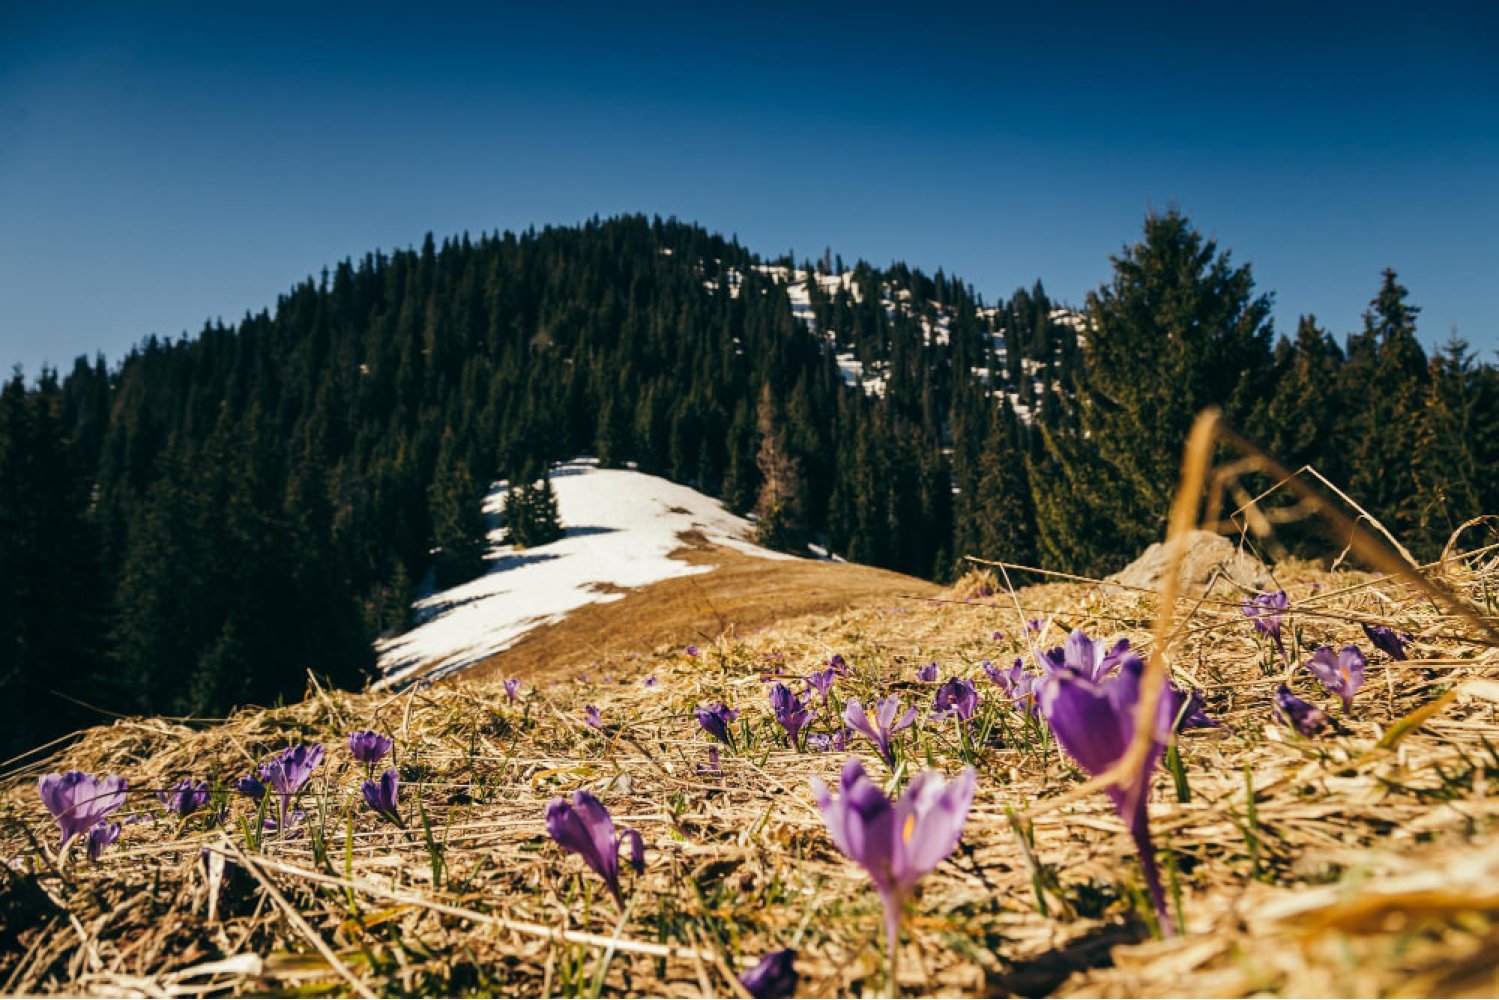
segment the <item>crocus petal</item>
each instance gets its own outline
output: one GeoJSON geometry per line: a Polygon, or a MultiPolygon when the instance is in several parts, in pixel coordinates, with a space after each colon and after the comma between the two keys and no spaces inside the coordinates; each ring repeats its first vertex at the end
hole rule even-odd
{"type": "Polygon", "coordinates": [[[859,699],[850,699],[845,705],[843,720],[847,726],[865,736],[878,744],[880,740],[879,734],[869,720],[866,712],[859,699]]]}
{"type": "Polygon", "coordinates": [[[1281,684],[1276,691],[1274,702],[1277,712],[1302,736],[1308,738],[1314,737],[1324,730],[1330,721],[1328,716],[1322,709],[1295,696],[1285,684],[1281,684]]]}
{"type": "Polygon", "coordinates": [[[1346,646],[1336,654],[1330,647],[1322,646],[1304,664],[1310,672],[1320,680],[1329,692],[1339,697],[1343,704],[1345,712],[1352,710],[1353,696],[1363,683],[1366,661],[1362,653],[1354,646],[1346,646]]]}
{"type": "Polygon", "coordinates": [[[90,829],[87,842],[87,855],[92,861],[97,861],[104,850],[115,842],[120,835],[122,827],[118,822],[109,823],[102,822],[95,825],[90,829]]]}
{"type": "Polygon", "coordinates": [[[1039,687],[1039,705],[1063,749],[1090,775],[1102,774],[1123,755],[1133,734],[1133,726],[1127,715],[1123,718],[1106,692],[1089,680],[1062,672],[1049,675],[1039,687]]]}
{"type": "Polygon", "coordinates": [[[621,835],[621,842],[628,847],[631,866],[637,876],[643,875],[645,865],[645,850],[642,835],[636,830],[632,828],[624,831],[621,835]]]}
{"type": "Polygon", "coordinates": [[[1403,635],[1385,626],[1361,624],[1362,629],[1369,640],[1374,646],[1384,652],[1394,660],[1401,661],[1407,660],[1405,646],[1412,641],[1412,637],[1408,635],[1403,635]]]}
{"type": "Polygon", "coordinates": [[[391,751],[394,741],[390,738],[369,730],[351,732],[347,739],[349,750],[356,761],[370,765],[377,763],[391,751]]]}
{"type": "Polygon", "coordinates": [[[797,952],[792,949],[783,949],[766,954],[753,969],[741,975],[740,981],[746,991],[757,1000],[795,997],[798,981],[798,975],[794,967],[797,952]]]}
{"type": "Polygon", "coordinates": [[[913,780],[895,807],[896,830],[903,843],[897,855],[900,866],[894,874],[897,886],[908,893],[921,878],[935,869],[955,848],[961,836],[976,788],[976,771],[968,766],[952,782],[944,782],[939,772],[928,771],[913,780]]]}

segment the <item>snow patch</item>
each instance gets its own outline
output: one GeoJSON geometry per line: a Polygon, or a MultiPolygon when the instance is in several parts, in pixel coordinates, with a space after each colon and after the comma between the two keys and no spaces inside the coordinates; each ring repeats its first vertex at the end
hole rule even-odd
{"type": "Polygon", "coordinates": [[[374,687],[389,688],[426,667],[425,679],[449,675],[513,645],[533,629],[563,620],[571,610],[593,603],[609,603],[623,598],[624,591],[672,578],[710,572],[712,565],[693,565],[669,556],[684,545],[683,534],[698,532],[709,542],[772,561],[796,558],[750,543],[751,523],[723,508],[721,503],[688,487],[636,471],[598,468],[595,459],[578,459],[553,469],[552,480],[566,537],[552,543],[522,550],[503,543],[503,530],[498,523],[508,482],[496,483],[484,501],[491,525],[487,572],[474,580],[420,599],[413,608],[420,623],[405,633],[377,642],[378,666],[383,675],[374,687]]]}

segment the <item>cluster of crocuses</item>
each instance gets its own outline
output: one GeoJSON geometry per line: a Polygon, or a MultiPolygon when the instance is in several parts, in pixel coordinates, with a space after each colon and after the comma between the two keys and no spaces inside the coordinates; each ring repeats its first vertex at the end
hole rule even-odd
{"type": "MultiPolygon", "coordinates": [[[[64,848],[76,835],[87,833],[88,856],[94,860],[120,836],[121,824],[105,820],[125,803],[127,787],[126,779],[112,775],[99,778],[77,770],[47,775],[40,779],[38,788],[41,799],[61,830],[64,848]]],[[[253,773],[235,780],[231,789],[259,804],[271,792],[276,809],[265,816],[264,827],[291,834],[306,816],[295,803],[326,755],[322,744],[313,743],[290,746],[264,760],[253,773]]],[[[346,739],[352,759],[364,765],[367,777],[361,788],[364,801],[376,815],[399,826],[404,825],[398,808],[399,772],[388,768],[377,779],[373,768],[390,753],[395,743],[391,738],[369,730],[351,732],[346,739]]],[[[188,777],[156,794],[169,815],[183,819],[206,812],[214,798],[209,782],[188,777]]],[[[210,814],[213,822],[224,822],[225,809],[210,814]]]]}
{"type": "MultiPolygon", "coordinates": [[[[1351,714],[1355,695],[1364,682],[1368,659],[1357,646],[1349,644],[1335,651],[1331,646],[1319,646],[1301,665],[1321,683],[1327,692],[1339,698],[1345,714],[1351,714]]],[[[1285,663],[1290,663],[1282,636],[1283,616],[1290,608],[1289,596],[1283,591],[1259,594],[1243,602],[1242,607],[1257,631],[1271,638],[1285,663]]],[[[1304,737],[1314,737],[1331,725],[1331,718],[1325,710],[1296,696],[1283,681],[1274,693],[1274,706],[1283,719],[1304,737]]],[[[1406,647],[1414,640],[1411,635],[1397,632],[1383,625],[1362,623],[1361,628],[1372,645],[1395,660],[1407,660],[1406,647]]]]}
{"type": "MultiPolygon", "coordinates": [[[[935,771],[919,775],[898,798],[890,799],[870,779],[857,759],[846,762],[837,797],[819,782],[813,789],[833,840],[845,854],[865,868],[885,904],[887,940],[892,950],[896,946],[901,910],[919,880],[943,861],[959,840],[977,780],[970,768],[949,784],[935,771]]],[[[1084,771],[1096,776],[1112,769],[1125,755],[1135,738],[1135,715],[1145,663],[1123,638],[1112,645],[1096,642],[1081,630],[1074,630],[1062,646],[1037,654],[1039,673],[1029,672],[1021,658],[1005,669],[986,661],[982,669],[1016,710],[1045,721],[1059,743],[1084,771]]],[[[1201,692],[1183,692],[1168,683],[1162,695],[1144,766],[1131,780],[1107,790],[1138,849],[1143,876],[1164,933],[1173,929],[1149,832],[1146,804],[1151,777],[1174,733],[1189,728],[1221,726],[1204,713],[1201,692]]],[[[850,698],[844,706],[840,743],[853,733],[865,737],[888,768],[897,773],[897,736],[917,723],[920,711],[913,705],[903,711],[899,694],[879,698],[869,711],[860,699],[850,698]]],[[[940,683],[940,665],[931,662],[917,669],[918,682],[937,685],[931,718],[971,720],[978,709],[979,693],[971,681],[957,676],[940,683]]],[[[776,683],[770,694],[772,711],[794,747],[813,710],[784,684],[776,683]]],[[[697,710],[698,723],[721,742],[729,744],[728,726],[740,713],[719,704],[697,710]]],[[[830,669],[809,676],[808,697],[815,691],[826,702],[836,674],[830,669]]]]}
{"type": "MultiPolygon", "coordinates": [[[[869,739],[888,766],[895,767],[894,736],[913,725],[919,713],[913,705],[897,720],[901,702],[897,695],[876,701],[874,721],[860,699],[849,699],[838,717],[843,725],[832,732],[809,732],[810,724],[820,715],[833,709],[833,691],[837,677],[848,672],[842,656],[833,656],[825,668],[805,676],[806,688],[799,695],[776,674],[765,678],[773,682],[768,694],[772,718],[780,726],[791,749],[806,748],[818,752],[843,751],[852,735],[859,734],[869,739]]],[[[971,681],[956,676],[940,684],[935,692],[930,716],[935,722],[952,718],[966,723],[976,715],[980,695],[971,681]]],[[[733,725],[741,713],[718,702],[696,708],[694,715],[703,731],[720,743],[734,747],[733,725]]],[[[918,679],[924,683],[938,683],[940,667],[935,661],[918,669],[918,679]]]]}

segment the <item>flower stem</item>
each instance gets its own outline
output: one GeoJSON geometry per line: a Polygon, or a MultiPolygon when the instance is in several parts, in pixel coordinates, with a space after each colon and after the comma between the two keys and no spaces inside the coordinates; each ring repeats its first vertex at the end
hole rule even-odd
{"type": "Polygon", "coordinates": [[[1163,937],[1175,937],[1176,928],[1168,907],[1157,864],[1154,847],[1150,837],[1147,812],[1143,799],[1136,810],[1134,819],[1130,825],[1130,831],[1136,845],[1142,871],[1160,926],[1163,937]]]}
{"type": "Polygon", "coordinates": [[[900,925],[904,901],[896,899],[886,900],[885,914],[887,949],[888,996],[892,998],[901,996],[898,981],[900,925]]]}

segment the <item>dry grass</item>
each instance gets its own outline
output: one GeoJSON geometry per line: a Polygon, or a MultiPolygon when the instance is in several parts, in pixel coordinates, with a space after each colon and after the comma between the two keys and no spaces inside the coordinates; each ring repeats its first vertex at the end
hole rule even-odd
{"type": "Polygon", "coordinates": [[[663,581],[627,593],[618,601],[583,606],[559,623],[532,631],[512,648],[479,662],[465,672],[467,680],[487,680],[502,676],[545,678],[593,663],[664,645],[703,644],[802,616],[836,614],[850,607],[891,605],[911,596],[934,596],[939,589],[925,580],[858,564],[806,561],[767,564],[764,560],[688,535],[672,557],[696,565],[712,565],[713,572],[663,581]]]}
{"type": "MultiPolygon", "coordinates": [[[[993,576],[972,577],[939,600],[876,601],[743,634],[725,629],[695,660],[679,651],[696,633],[657,649],[659,620],[590,650],[594,661],[540,683],[512,706],[494,680],[468,678],[388,696],[311,690],[305,702],[199,727],[137,719],[90,731],[50,759],[10,773],[0,799],[0,991],[119,995],[280,994],[739,995],[737,970],[777,946],[797,948],[802,996],[861,995],[883,988],[878,903],[858,869],[833,850],[807,788],[812,775],[833,779],[844,756],[795,753],[779,744],[764,693],[769,677],[806,674],[837,652],[854,668],[837,690],[842,699],[886,693],[929,703],[932,688],[914,680],[921,662],[977,679],[985,698],[971,751],[948,722],[908,730],[898,782],[914,768],[977,766],[980,786],[960,849],[929,878],[906,920],[901,989],[939,995],[1492,995],[1499,990],[1499,809],[1489,789],[1498,767],[1499,648],[1483,637],[1499,601],[1499,558],[1485,550],[1429,568],[1423,582],[1282,563],[1276,577],[1294,600],[1286,625],[1294,662],[1316,645],[1366,644],[1356,622],[1379,621],[1419,637],[1407,663],[1371,653],[1367,684],[1334,735],[1303,741],[1273,718],[1270,697],[1281,678],[1323,706],[1331,703],[1304,671],[1287,672],[1242,616],[1233,596],[1179,602],[1156,643],[1157,597],[1071,581],[988,598],[993,576]],[[979,662],[1023,655],[1074,627],[1130,638],[1207,697],[1208,713],[1233,727],[1181,739],[1182,784],[1157,774],[1150,809],[1185,935],[1153,940],[1131,843],[1103,794],[1074,797],[1083,776],[982,678],[979,662]],[[227,826],[167,820],[149,792],[191,774],[222,786],[289,742],[324,741],[330,755],[302,802],[311,815],[300,837],[252,837],[248,804],[232,801],[227,826]],[[137,791],[127,809],[143,817],[98,864],[55,853],[56,832],[34,793],[37,774],[64,767],[123,774],[137,791]],[[627,880],[622,914],[583,866],[544,836],[546,801],[587,786],[649,845],[644,877],[627,880]],[[381,824],[363,806],[342,734],[367,726],[395,736],[409,833],[381,824]],[[712,700],[742,707],[739,752],[723,754],[722,775],[699,775],[709,745],[690,710],[712,700]],[[1431,579],[1478,611],[1477,618],[1432,597],[1431,579]],[[607,734],[583,726],[583,705],[599,706],[607,734]],[[1047,620],[1044,636],[1026,637],[1026,618],[1047,620]]],[[[758,563],[767,582],[788,566],[758,563]]]]}

